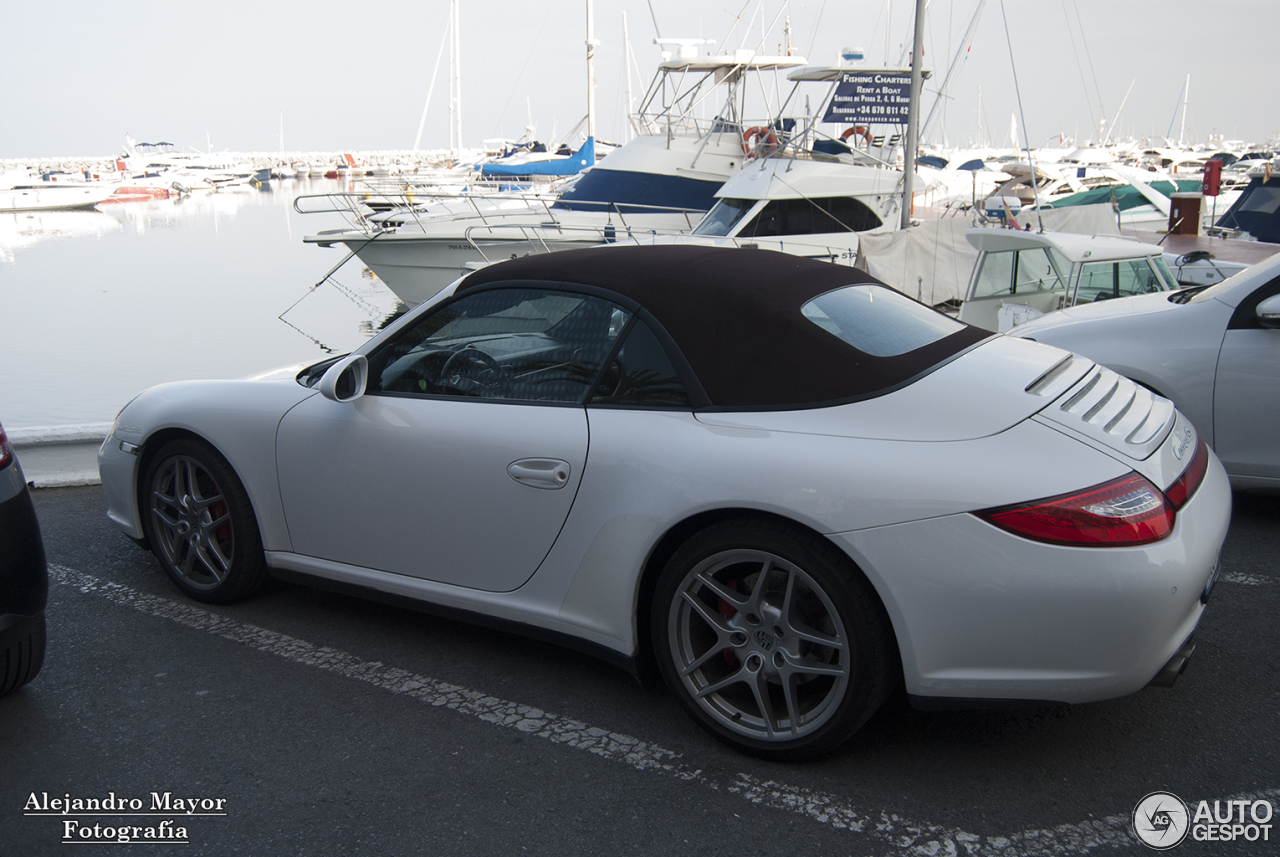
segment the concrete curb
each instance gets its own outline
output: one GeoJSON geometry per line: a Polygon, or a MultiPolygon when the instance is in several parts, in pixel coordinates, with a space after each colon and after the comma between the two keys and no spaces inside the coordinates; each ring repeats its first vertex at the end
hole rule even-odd
{"type": "Polygon", "coordinates": [[[7,431],[29,486],[34,489],[94,485],[101,484],[97,466],[97,451],[110,429],[110,423],[70,426],[45,426],[7,431]]]}

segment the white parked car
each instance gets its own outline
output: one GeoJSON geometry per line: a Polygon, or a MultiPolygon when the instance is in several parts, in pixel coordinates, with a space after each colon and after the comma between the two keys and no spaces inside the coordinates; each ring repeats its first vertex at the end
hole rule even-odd
{"type": "Polygon", "coordinates": [[[1235,489],[1280,491],[1280,337],[1280,259],[1278,255],[1212,286],[1136,296],[1065,309],[1014,328],[1011,335],[1057,346],[1088,357],[1168,398],[1197,426],[1223,463],[1235,489]]]}
{"type": "Polygon", "coordinates": [[[175,584],[196,599],[219,602],[249,595],[269,571],[366,589],[552,636],[648,675],[658,672],[697,721],[720,740],[758,755],[788,760],[823,753],[853,734],[899,683],[923,706],[1021,701],[1083,703],[1171,683],[1183,667],[1216,573],[1230,514],[1230,490],[1222,468],[1174,405],[1084,358],[962,324],[845,267],[762,250],[661,246],[593,249],[525,257],[478,270],[398,320],[351,355],[259,380],[172,382],[142,393],[121,411],[98,459],[111,520],[152,549],[175,584]]]}

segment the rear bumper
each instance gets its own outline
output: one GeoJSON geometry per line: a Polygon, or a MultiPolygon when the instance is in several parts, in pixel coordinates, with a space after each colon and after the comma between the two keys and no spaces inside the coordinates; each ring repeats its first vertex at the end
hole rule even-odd
{"type": "Polygon", "coordinates": [[[1173,533],[1160,542],[1133,548],[1078,548],[1040,544],[1000,531],[973,516],[964,514],[832,536],[864,570],[885,603],[899,641],[907,692],[914,697],[930,697],[1082,703],[1117,697],[1175,678],[1186,664],[1186,646],[1204,610],[1202,596],[1214,572],[1230,519],[1230,487],[1223,467],[1212,456],[1209,470],[1198,491],[1177,516],[1173,533]]]}

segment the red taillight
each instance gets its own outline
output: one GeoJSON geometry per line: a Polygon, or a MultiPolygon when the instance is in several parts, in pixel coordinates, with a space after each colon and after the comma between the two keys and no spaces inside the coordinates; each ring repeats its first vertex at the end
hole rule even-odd
{"type": "Polygon", "coordinates": [[[1145,544],[1165,538],[1173,529],[1174,509],[1158,489],[1136,472],[1097,486],[1085,491],[1025,504],[980,512],[980,517],[999,527],[1024,537],[1054,544],[1085,546],[1128,546],[1145,544]]]}
{"type": "Polygon", "coordinates": [[[12,461],[13,457],[12,448],[2,425],[0,425],[0,469],[6,466],[12,461]]]}
{"type": "Polygon", "coordinates": [[[1191,461],[1180,477],[1164,492],[1174,510],[1181,509],[1195,492],[1203,480],[1207,471],[1208,463],[1208,448],[1201,436],[1198,440],[1195,452],[1191,461]]]}

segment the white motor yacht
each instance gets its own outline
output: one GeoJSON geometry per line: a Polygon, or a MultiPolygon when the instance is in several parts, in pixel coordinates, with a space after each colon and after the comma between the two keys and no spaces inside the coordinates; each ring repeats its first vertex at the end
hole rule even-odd
{"type": "Polygon", "coordinates": [[[352,227],[307,236],[304,241],[325,246],[345,244],[406,304],[415,305],[427,300],[473,265],[541,252],[608,243],[627,235],[651,235],[688,231],[715,202],[714,194],[767,135],[767,120],[748,121],[748,96],[770,86],[765,76],[805,65],[803,57],[761,56],[747,50],[731,56],[683,57],[663,61],[633,122],[640,136],[609,154],[606,160],[586,172],[554,201],[536,198],[515,210],[493,211],[491,204],[462,200],[471,210],[460,214],[457,203],[407,208],[363,218],[352,227]]]}
{"type": "Polygon", "coordinates": [[[110,197],[116,189],[113,185],[96,182],[58,181],[43,181],[26,173],[16,172],[0,177],[0,211],[19,211],[90,208],[110,197]]]}

